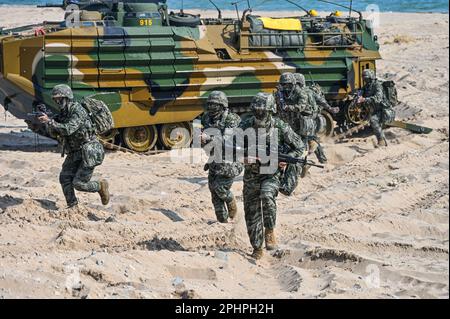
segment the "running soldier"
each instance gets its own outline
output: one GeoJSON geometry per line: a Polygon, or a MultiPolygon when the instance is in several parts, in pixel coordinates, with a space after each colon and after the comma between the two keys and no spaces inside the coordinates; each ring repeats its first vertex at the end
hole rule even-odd
{"type": "Polygon", "coordinates": [[[74,100],[73,92],[69,86],[65,85],[56,85],[52,92],[52,99],[60,108],[60,112],[56,117],[50,118],[46,113],[37,118],[41,123],[45,124],[45,129],[48,136],[55,137],[63,143],[62,156],[67,155],[62,167],[59,179],[67,204],[68,208],[78,205],[78,200],[75,194],[75,190],[82,192],[99,193],[103,205],[107,205],[110,198],[107,181],[103,179],[99,181],[93,181],[91,180],[95,167],[102,164],[104,157],[104,150],[97,137],[88,113],[82,105],[74,100]]]}
{"type": "MultiPolygon", "coordinates": [[[[229,218],[234,219],[238,211],[236,200],[231,190],[235,178],[240,175],[243,169],[243,165],[239,163],[231,163],[223,162],[223,157],[219,163],[214,162],[205,165],[205,170],[209,170],[208,180],[212,201],[217,219],[220,223],[227,223],[229,218]]],[[[209,96],[206,105],[206,111],[202,119],[202,124],[205,130],[213,128],[220,131],[221,136],[224,136],[226,129],[230,129],[238,127],[241,121],[239,116],[229,111],[228,106],[228,99],[224,92],[214,91],[209,96]]],[[[212,142],[214,138],[203,133],[201,137],[203,146],[212,142]]],[[[219,137],[217,140],[221,140],[219,137]]]]}
{"type": "Polygon", "coordinates": [[[377,79],[373,70],[367,69],[363,71],[364,88],[362,88],[362,96],[360,96],[357,102],[358,104],[362,104],[366,106],[371,110],[369,119],[371,127],[377,139],[378,146],[387,146],[386,139],[383,130],[383,125],[387,122],[392,121],[395,117],[395,113],[387,104],[385,106],[383,86],[382,82],[377,79]],[[389,116],[383,116],[384,112],[386,114],[393,113],[389,116]],[[388,117],[393,117],[389,119],[388,117]],[[385,112],[390,111],[392,112],[385,112]]]}
{"type": "MultiPolygon", "coordinates": [[[[247,162],[245,166],[244,181],[244,192],[243,190],[245,217],[248,233],[253,250],[252,258],[261,259],[263,255],[263,245],[265,240],[266,250],[272,250],[277,249],[277,243],[275,233],[277,207],[276,200],[280,186],[280,182],[283,172],[286,167],[286,163],[279,163],[278,169],[271,174],[264,174],[261,166],[266,165],[257,161],[254,163],[247,162]]],[[[253,98],[251,105],[253,116],[242,122],[240,126],[243,130],[252,129],[258,132],[262,130],[265,134],[263,143],[257,141],[258,146],[265,146],[266,150],[271,148],[270,141],[275,139],[278,143],[278,148],[294,157],[301,157],[304,151],[305,147],[300,137],[294,132],[290,126],[278,118],[273,116],[276,112],[276,108],[274,96],[266,93],[260,93],[253,98]]]]}

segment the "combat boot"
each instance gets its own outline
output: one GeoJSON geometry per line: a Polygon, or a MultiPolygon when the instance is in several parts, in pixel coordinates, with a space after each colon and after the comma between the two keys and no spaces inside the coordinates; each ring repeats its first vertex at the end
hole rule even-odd
{"type": "Polygon", "coordinates": [[[218,222],[224,224],[228,223],[228,218],[220,217],[218,217],[217,220],[218,222]]]}
{"type": "Polygon", "coordinates": [[[232,201],[228,202],[227,205],[229,216],[229,218],[233,220],[236,216],[238,211],[237,203],[235,197],[233,197],[232,201]]]}
{"type": "Polygon", "coordinates": [[[269,250],[275,250],[278,248],[275,236],[275,233],[273,229],[267,229],[266,227],[265,232],[265,237],[266,249],[269,250]]]}
{"type": "Polygon", "coordinates": [[[78,201],[76,201],[67,205],[67,209],[76,208],[78,205],[78,201]]]}
{"type": "Polygon", "coordinates": [[[110,201],[109,186],[108,182],[106,180],[102,180],[100,181],[100,185],[99,196],[100,194],[102,204],[106,206],[109,202],[110,201]]]}
{"type": "Polygon", "coordinates": [[[254,248],[253,252],[251,256],[253,258],[256,260],[258,260],[262,258],[264,253],[263,254],[263,249],[261,248],[254,248]]]}
{"type": "Polygon", "coordinates": [[[378,140],[378,146],[381,147],[387,147],[387,143],[385,138],[382,138],[378,140]]]}
{"type": "Polygon", "coordinates": [[[323,164],[327,163],[327,158],[321,146],[316,149],[315,154],[318,160],[321,164],[323,164]]]}
{"type": "Polygon", "coordinates": [[[305,178],[308,174],[310,167],[309,165],[304,165],[306,166],[303,166],[300,177],[303,178],[305,178]]]}

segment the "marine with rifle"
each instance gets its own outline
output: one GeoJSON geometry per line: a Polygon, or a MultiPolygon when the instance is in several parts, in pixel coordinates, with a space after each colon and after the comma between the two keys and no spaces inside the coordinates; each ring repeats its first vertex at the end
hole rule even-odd
{"type": "MultiPolygon", "coordinates": [[[[91,180],[95,167],[99,166],[103,162],[104,156],[104,150],[96,135],[96,127],[91,118],[87,110],[79,103],[74,100],[74,96],[70,87],[64,84],[60,84],[55,86],[52,91],[52,98],[55,103],[60,108],[58,116],[49,116],[48,112],[45,112],[43,107],[34,113],[40,123],[45,124],[40,133],[50,137],[58,139],[62,144],[62,156],[66,155],[59,178],[68,208],[74,207],[78,205],[78,200],[75,194],[75,190],[82,192],[99,193],[103,205],[107,205],[110,199],[108,183],[105,179],[98,181],[91,180]]],[[[36,130],[37,126],[30,122],[26,122],[32,130],[36,130]]]]}
{"type": "Polygon", "coordinates": [[[392,107],[385,97],[385,95],[382,82],[377,79],[374,70],[367,69],[363,71],[362,76],[364,83],[361,93],[357,100],[357,104],[367,107],[370,111],[370,118],[369,116],[370,125],[377,139],[378,146],[387,146],[387,142],[383,130],[383,125],[394,121],[395,117],[395,113],[392,107]]]}
{"type": "MultiPolygon", "coordinates": [[[[246,161],[244,177],[244,189],[243,193],[245,217],[248,233],[253,250],[252,257],[259,260],[263,255],[263,247],[264,243],[267,250],[273,250],[277,248],[277,243],[275,234],[277,205],[276,201],[282,178],[287,165],[278,155],[275,169],[266,171],[268,165],[259,161],[246,161]]],[[[298,158],[303,164],[305,147],[300,136],[296,134],[290,126],[275,116],[276,110],[276,103],[273,95],[265,93],[258,93],[253,99],[251,104],[252,116],[240,123],[240,128],[244,131],[250,129],[258,132],[256,144],[263,147],[265,152],[273,147],[270,142],[274,140],[278,151],[282,150],[283,154],[287,154],[286,158],[298,158]]]]}
{"type": "MultiPolygon", "coordinates": [[[[231,190],[235,178],[240,175],[243,169],[242,163],[234,162],[226,162],[224,158],[220,157],[217,161],[212,153],[209,163],[205,165],[205,170],[209,171],[208,178],[208,183],[211,194],[211,198],[217,219],[221,223],[227,223],[229,219],[233,220],[236,216],[238,211],[236,200],[231,190]]],[[[213,91],[209,96],[206,105],[206,111],[202,118],[202,125],[205,131],[201,135],[202,147],[214,141],[214,137],[205,133],[210,129],[216,129],[219,136],[215,140],[221,144],[217,146],[222,148],[222,141],[219,137],[224,135],[226,130],[238,127],[241,121],[240,117],[236,114],[231,112],[228,107],[228,99],[225,93],[218,91],[213,91]]]]}

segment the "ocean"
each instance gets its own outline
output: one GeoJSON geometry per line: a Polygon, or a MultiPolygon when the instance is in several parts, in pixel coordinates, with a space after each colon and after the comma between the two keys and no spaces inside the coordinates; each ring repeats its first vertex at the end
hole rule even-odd
{"type": "MultiPolygon", "coordinates": [[[[449,13],[449,0],[358,0],[354,0],[353,5],[355,9],[365,11],[371,11],[369,5],[377,5],[380,11],[387,12],[432,12],[449,13]]],[[[298,10],[297,7],[283,0],[249,0],[252,6],[258,10],[275,11],[281,11],[298,10]]],[[[181,7],[181,3],[184,2],[184,9],[215,9],[208,0],[168,0],[169,8],[177,9],[181,7]]],[[[334,6],[313,0],[303,0],[293,1],[308,9],[314,9],[322,11],[332,11],[338,9],[334,6]]],[[[63,2],[56,0],[0,0],[0,5],[5,4],[12,5],[32,5],[50,3],[57,4],[63,2]]],[[[217,0],[213,1],[223,10],[233,10],[232,2],[237,2],[240,0],[217,0]]],[[[239,5],[241,10],[247,6],[247,0],[242,0],[239,5]]],[[[348,5],[351,1],[337,0],[335,2],[348,5]]]]}

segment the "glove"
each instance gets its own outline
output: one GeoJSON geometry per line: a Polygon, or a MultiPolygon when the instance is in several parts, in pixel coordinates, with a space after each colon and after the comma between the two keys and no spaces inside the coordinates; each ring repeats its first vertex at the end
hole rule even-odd
{"type": "Polygon", "coordinates": [[[339,113],[340,110],[339,107],[331,107],[330,110],[331,113],[335,114],[339,113]]]}
{"type": "Polygon", "coordinates": [[[27,123],[28,129],[29,129],[34,132],[37,132],[39,129],[39,125],[29,120],[25,120],[26,125],[27,123]]]}

